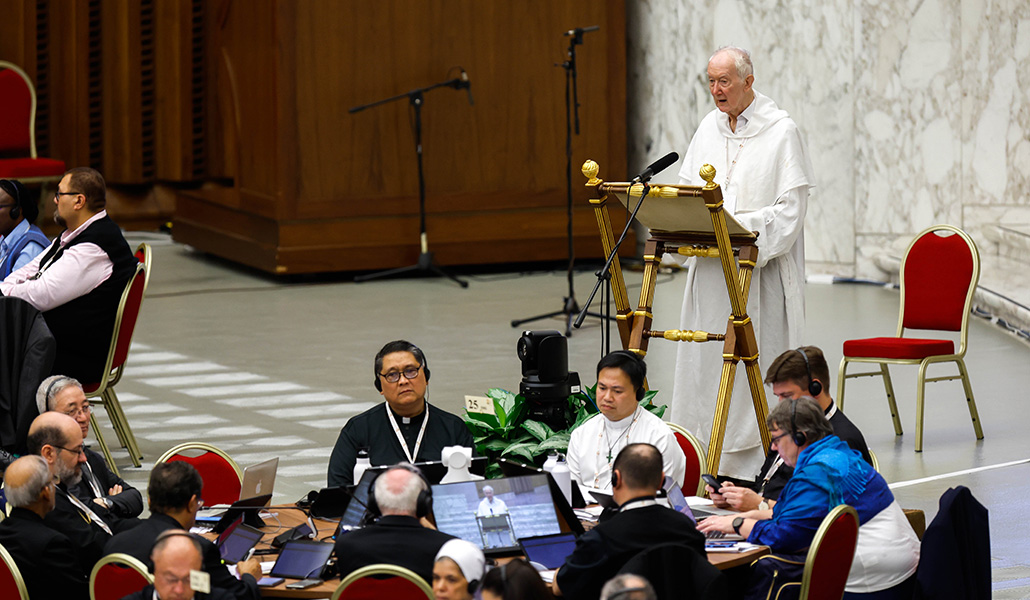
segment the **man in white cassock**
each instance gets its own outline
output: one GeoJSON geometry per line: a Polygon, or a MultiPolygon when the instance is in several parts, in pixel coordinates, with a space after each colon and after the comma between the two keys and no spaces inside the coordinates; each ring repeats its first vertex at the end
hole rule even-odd
{"type": "MultiPolygon", "coordinates": [[[[814,185],[811,163],[797,124],[770,99],[753,89],[753,66],[747,50],[724,46],[711,57],[707,68],[710,90],[717,107],[702,120],[691,141],[680,172],[681,184],[704,185],[698,173],[705,163],[714,165],[724,198],[724,208],[749,230],[758,232],[758,261],[753,273],[747,307],[759,346],[762,373],[773,359],[789,348],[800,346],[804,319],[804,251],[803,228],[809,191],[814,185]]],[[[678,350],[670,419],[692,431],[707,445],[710,438],[723,361],[721,351],[711,344],[681,343],[678,350]]],[[[760,437],[745,371],[742,364],[737,369],[719,469],[721,474],[747,479],[764,461],[760,437]]],[[[687,262],[688,271],[680,328],[721,332],[731,311],[719,260],[690,258],[687,262]]]]}
{"type": "Polygon", "coordinates": [[[621,350],[613,352],[602,358],[597,367],[596,403],[600,412],[589,419],[572,432],[568,446],[567,463],[573,480],[583,486],[611,493],[612,464],[621,449],[632,443],[647,443],[656,447],[663,456],[663,472],[675,481],[678,487],[683,485],[686,467],[686,459],[673,433],[661,419],[639,405],[644,395],[644,383],[646,376],[646,364],[641,358],[630,352],[621,350]]]}
{"type": "MultiPolygon", "coordinates": [[[[484,496],[479,505],[477,511],[477,517],[506,515],[509,511],[505,502],[500,498],[495,496],[493,486],[487,485],[482,488],[484,496]]],[[[509,546],[513,544],[510,534],[504,535],[498,531],[491,531],[487,533],[487,547],[500,547],[509,546]]]]}

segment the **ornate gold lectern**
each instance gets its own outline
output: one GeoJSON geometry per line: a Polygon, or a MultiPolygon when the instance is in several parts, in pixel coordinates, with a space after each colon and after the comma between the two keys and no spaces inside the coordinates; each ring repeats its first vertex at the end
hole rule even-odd
{"type": "MultiPolygon", "coordinates": [[[[747,230],[724,210],[721,189],[714,181],[715,169],[705,164],[699,175],[707,182],[705,186],[653,185],[636,218],[651,230],[645,247],[643,281],[637,310],[631,310],[619,258],[614,256],[611,268],[611,287],[617,311],[617,324],[623,348],[645,356],[650,338],[662,338],[673,341],[696,342],[723,341],[723,366],[707,457],[709,471],[717,475],[737,363],[743,359],[764,449],[768,450],[770,441],[766,420],[768,411],[758,360],[759,352],[752,322],[746,311],[752,272],[757,260],[756,234],[747,230]],[[730,315],[725,334],[686,330],[652,330],[652,308],[657,271],[665,252],[704,258],[716,258],[721,261],[730,305],[730,315]]],[[[588,179],[587,186],[595,189],[598,197],[589,201],[594,207],[606,258],[611,257],[615,243],[607,207],[607,199],[613,195],[628,207],[633,196],[639,198],[643,188],[642,184],[606,183],[596,177],[600,169],[595,161],[587,160],[581,170],[588,179]]]]}

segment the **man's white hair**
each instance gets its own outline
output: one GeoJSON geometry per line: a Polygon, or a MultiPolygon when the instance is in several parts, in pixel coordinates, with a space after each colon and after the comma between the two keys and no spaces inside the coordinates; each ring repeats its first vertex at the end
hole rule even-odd
{"type": "Polygon", "coordinates": [[[32,471],[30,476],[19,486],[13,486],[5,481],[5,491],[8,502],[14,507],[23,508],[34,503],[45,486],[49,485],[52,479],[47,463],[43,458],[37,455],[26,455],[19,460],[26,460],[31,463],[32,471]]]}
{"type": "Polygon", "coordinates": [[[62,375],[53,375],[43,380],[37,389],[36,396],[37,407],[40,414],[54,409],[53,404],[53,399],[61,392],[68,387],[73,386],[83,389],[81,384],[77,379],[62,375]]]}
{"type": "Polygon", "coordinates": [[[427,488],[423,479],[416,472],[412,471],[415,467],[401,463],[389,469],[376,478],[374,489],[375,499],[382,515],[397,514],[415,516],[417,512],[417,505],[419,493],[427,488]],[[395,472],[407,473],[408,477],[399,485],[392,485],[387,475],[395,472]]]}
{"type": "Polygon", "coordinates": [[[733,58],[736,70],[741,80],[745,80],[748,76],[753,75],[753,66],[749,52],[745,49],[734,46],[722,46],[713,53],[709,60],[709,62],[718,55],[724,52],[730,54],[733,58]]]}
{"type": "Polygon", "coordinates": [[[485,494],[488,489],[492,494],[494,492],[494,488],[493,487],[489,485],[485,485],[482,489],[483,494],[484,492],[485,494]]]}

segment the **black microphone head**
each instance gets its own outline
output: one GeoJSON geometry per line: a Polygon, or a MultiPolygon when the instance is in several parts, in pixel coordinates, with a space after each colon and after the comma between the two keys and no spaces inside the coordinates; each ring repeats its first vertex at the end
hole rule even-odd
{"type": "Polygon", "coordinates": [[[657,174],[675,163],[679,160],[679,156],[677,152],[673,151],[654,162],[649,168],[652,174],[657,174]]]}

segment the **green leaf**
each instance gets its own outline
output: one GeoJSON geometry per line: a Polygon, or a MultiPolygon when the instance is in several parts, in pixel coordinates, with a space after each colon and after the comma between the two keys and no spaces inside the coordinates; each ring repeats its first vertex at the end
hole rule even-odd
{"type": "Polygon", "coordinates": [[[527,459],[528,461],[533,462],[534,458],[534,454],[537,448],[538,444],[531,442],[523,442],[525,443],[514,444],[507,447],[501,454],[503,456],[512,455],[521,456],[527,459]]]}
{"type": "Polygon", "coordinates": [[[496,479],[500,478],[504,476],[502,471],[497,463],[490,463],[487,467],[485,473],[485,479],[496,479]]]}
{"type": "Polygon", "coordinates": [[[496,416],[488,414],[476,413],[470,413],[466,412],[467,417],[466,422],[470,420],[480,423],[482,423],[486,426],[493,429],[501,426],[496,416]]]}
{"type": "Polygon", "coordinates": [[[506,415],[510,417],[514,414],[516,403],[516,396],[510,392],[507,392],[502,398],[498,399],[506,415]]]}
{"type": "Polygon", "coordinates": [[[503,451],[510,446],[510,442],[504,439],[494,438],[482,444],[482,448],[486,451],[500,452],[503,451]]]}
{"type": "Polygon", "coordinates": [[[656,416],[662,418],[668,406],[664,405],[657,406],[652,404],[644,407],[647,410],[656,416]]]}
{"type": "Polygon", "coordinates": [[[526,420],[522,426],[525,430],[539,441],[543,441],[554,434],[554,431],[547,425],[538,421],[530,420],[526,420]]]}
{"type": "Polygon", "coordinates": [[[653,403],[653,398],[660,392],[657,390],[649,390],[645,392],[644,397],[642,401],[645,405],[653,403]]]}
{"type": "Polygon", "coordinates": [[[570,432],[575,430],[588,420],[595,415],[589,413],[585,411],[581,411],[577,416],[576,420],[572,427],[569,430],[570,432]]]}
{"type": "Polygon", "coordinates": [[[550,437],[538,445],[538,452],[555,450],[560,451],[563,453],[567,451],[571,434],[568,432],[561,432],[550,437]]]}

